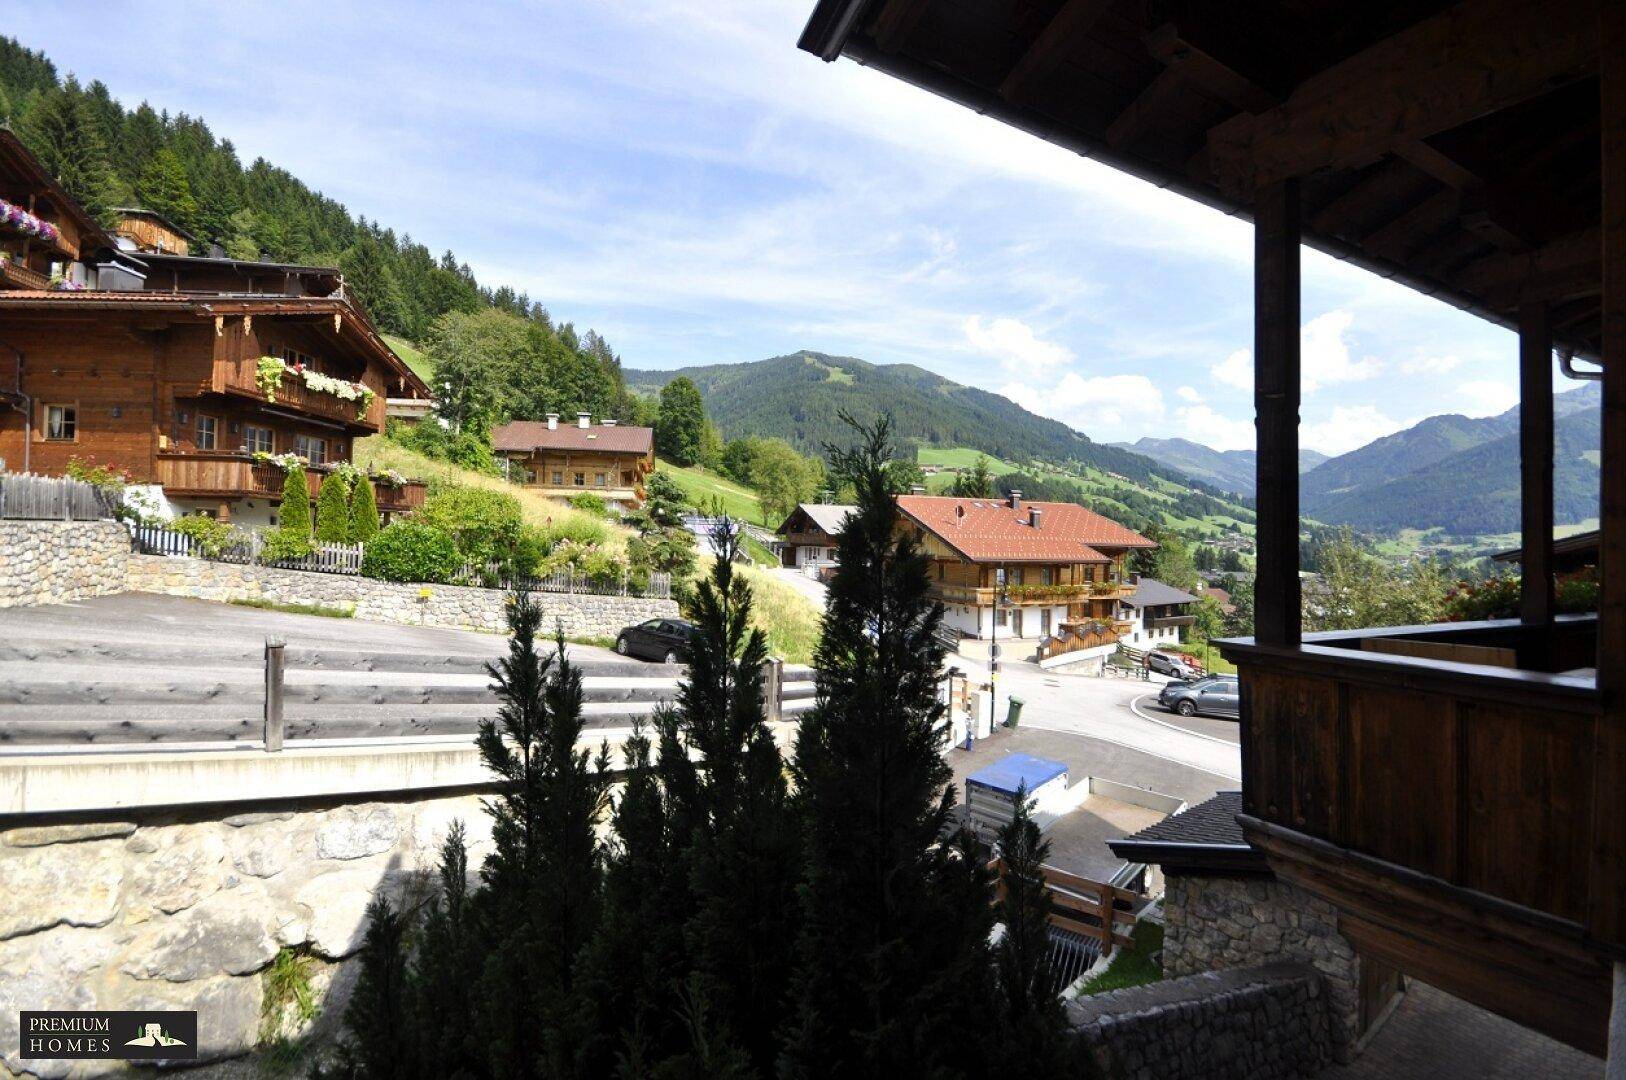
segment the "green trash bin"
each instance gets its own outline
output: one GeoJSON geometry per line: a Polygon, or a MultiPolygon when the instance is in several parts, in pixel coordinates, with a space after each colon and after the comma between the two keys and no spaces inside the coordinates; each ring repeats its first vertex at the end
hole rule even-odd
{"type": "Polygon", "coordinates": [[[1020,716],[1024,703],[1022,699],[1013,696],[1008,699],[1008,710],[1005,725],[1009,728],[1016,728],[1019,723],[1020,716]]]}

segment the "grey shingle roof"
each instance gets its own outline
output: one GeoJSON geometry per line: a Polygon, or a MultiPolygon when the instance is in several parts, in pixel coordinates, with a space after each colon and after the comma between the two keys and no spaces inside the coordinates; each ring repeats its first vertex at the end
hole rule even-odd
{"type": "Polygon", "coordinates": [[[1122,602],[1132,606],[1139,607],[1191,603],[1196,601],[1197,597],[1155,579],[1143,578],[1138,583],[1136,591],[1122,602]]]}
{"type": "Polygon", "coordinates": [[[1243,810],[1241,791],[1221,791],[1208,800],[1162,820],[1125,838],[1129,841],[1154,842],[1181,844],[1221,844],[1244,845],[1245,841],[1235,816],[1243,810]]]}

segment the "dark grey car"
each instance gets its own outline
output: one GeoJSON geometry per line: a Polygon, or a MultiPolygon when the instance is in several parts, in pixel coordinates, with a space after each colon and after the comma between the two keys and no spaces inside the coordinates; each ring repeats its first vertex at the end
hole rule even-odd
{"type": "Polygon", "coordinates": [[[687,659],[690,642],[698,630],[691,623],[677,619],[654,619],[626,628],[618,635],[615,646],[616,652],[624,656],[634,656],[671,663],[676,663],[687,659]]]}
{"type": "Polygon", "coordinates": [[[1207,715],[1238,719],[1240,710],[1238,681],[1235,676],[1215,675],[1188,681],[1172,681],[1163,687],[1158,698],[1160,705],[1184,716],[1207,715]]]}

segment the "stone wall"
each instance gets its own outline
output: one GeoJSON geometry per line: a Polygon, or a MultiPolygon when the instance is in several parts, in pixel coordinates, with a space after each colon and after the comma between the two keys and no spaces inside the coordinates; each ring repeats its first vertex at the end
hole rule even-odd
{"type": "MultiPolygon", "coordinates": [[[[322,997],[318,1024],[336,1025],[355,972],[352,957],[363,940],[366,906],[379,890],[407,900],[427,888],[441,842],[455,819],[466,824],[473,867],[489,852],[489,820],[475,794],[336,804],[287,804],[273,812],[232,813],[230,809],[12,828],[0,834],[0,1076],[15,1076],[25,1065],[18,1057],[18,1011],[25,1009],[197,1009],[203,1060],[245,1053],[261,1039],[268,968],[282,949],[307,957],[315,991],[322,997]]],[[[120,1069],[117,1063],[30,1061],[27,1076],[93,1076],[120,1069]]]]}
{"type": "Polygon", "coordinates": [[[1169,874],[1164,901],[1165,935],[1162,968],[1171,977],[1255,965],[1278,959],[1303,961],[1325,976],[1335,1056],[1345,1062],[1353,1056],[1359,1029],[1360,959],[1348,941],[1337,931],[1337,909],[1294,886],[1264,877],[1205,877],[1169,874]]]}
{"type": "MultiPolygon", "coordinates": [[[[252,599],[278,603],[318,605],[351,609],[356,618],[381,622],[506,633],[505,594],[499,590],[439,585],[395,584],[357,576],[320,573],[140,554],[129,556],[128,589],[221,601],[252,599]]],[[[537,593],[549,633],[557,622],[568,637],[612,636],[628,625],[656,617],[675,617],[680,613],[674,600],[580,594],[537,593]]]]}
{"type": "Polygon", "coordinates": [[[69,602],[87,597],[123,591],[130,543],[125,527],[113,521],[83,522],[0,520],[0,608],[69,602]]]}
{"type": "Polygon", "coordinates": [[[1199,974],[1076,999],[1068,1005],[1069,1020],[1094,1055],[1099,1075],[1139,1080],[1287,1080],[1316,1074],[1332,1060],[1332,1037],[1322,976],[1311,966],[1301,963],[1280,962],[1249,968],[1199,974]]]}

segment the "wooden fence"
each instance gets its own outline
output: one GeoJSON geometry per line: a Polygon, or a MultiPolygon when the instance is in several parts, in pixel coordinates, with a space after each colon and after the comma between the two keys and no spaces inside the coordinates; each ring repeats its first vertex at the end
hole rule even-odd
{"type": "MultiPolygon", "coordinates": [[[[1119,925],[1131,925],[1135,920],[1134,906],[1143,900],[1140,895],[1124,888],[1086,878],[1045,865],[1041,870],[1052,903],[1051,924],[1099,943],[1102,956],[1110,956],[1115,946],[1131,946],[1130,936],[1118,930],[1119,925]]],[[[1005,877],[1009,871],[1000,857],[989,863],[996,876],[996,901],[1006,897],[1005,877]]]]}
{"type": "Polygon", "coordinates": [[[92,484],[67,477],[49,477],[24,473],[0,473],[0,519],[25,519],[71,521],[107,520],[113,517],[118,498],[92,484]]]}

